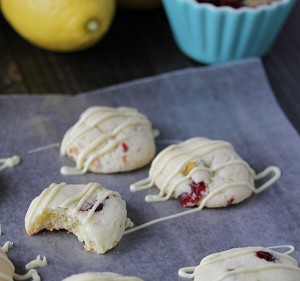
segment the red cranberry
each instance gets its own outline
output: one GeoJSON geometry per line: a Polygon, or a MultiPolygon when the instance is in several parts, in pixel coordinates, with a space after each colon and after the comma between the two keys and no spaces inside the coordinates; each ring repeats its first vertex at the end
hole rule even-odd
{"type": "Polygon", "coordinates": [[[183,207],[192,207],[196,205],[202,198],[206,190],[206,186],[204,182],[203,181],[198,183],[192,182],[191,187],[192,191],[189,193],[186,192],[178,196],[180,203],[183,207]]]}
{"type": "MultiPolygon", "coordinates": [[[[82,212],[88,211],[92,209],[96,202],[96,201],[92,202],[86,202],[80,209],[80,211],[84,211],[82,212]]],[[[103,203],[100,203],[95,210],[95,212],[98,212],[102,210],[103,208],[103,203]]]]}
{"type": "Polygon", "coordinates": [[[235,199],[235,197],[233,196],[228,200],[227,201],[227,207],[231,206],[233,203],[235,199]]]}
{"type": "Polygon", "coordinates": [[[102,210],[103,208],[103,203],[100,203],[95,210],[95,212],[98,212],[102,210]]]}
{"type": "Polygon", "coordinates": [[[127,152],[128,150],[129,149],[127,144],[123,142],[121,145],[122,145],[122,148],[124,152],[127,152]]]}
{"type": "Polygon", "coordinates": [[[271,253],[263,251],[258,251],[257,253],[256,251],[256,256],[261,259],[263,259],[269,262],[275,262],[276,259],[271,253]]]}

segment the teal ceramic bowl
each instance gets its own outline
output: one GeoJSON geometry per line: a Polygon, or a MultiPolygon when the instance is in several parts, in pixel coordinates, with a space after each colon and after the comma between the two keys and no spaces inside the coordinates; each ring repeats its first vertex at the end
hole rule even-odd
{"type": "Polygon", "coordinates": [[[163,4],[170,24],[173,35],[179,47],[184,54],[196,61],[209,64],[224,62],[241,58],[265,55],[271,47],[279,32],[290,12],[296,0],[274,0],[270,5],[261,5],[254,8],[244,7],[236,9],[227,6],[217,7],[208,3],[199,3],[194,0],[163,0],[163,4]]]}

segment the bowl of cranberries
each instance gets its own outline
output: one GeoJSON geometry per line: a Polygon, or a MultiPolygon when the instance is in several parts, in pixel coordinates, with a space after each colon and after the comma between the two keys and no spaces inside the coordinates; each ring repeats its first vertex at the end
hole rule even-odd
{"type": "Polygon", "coordinates": [[[173,35],[178,46],[184,54],[196,61],[207,64],[218,63],[249,57],[255,57],[265,55],[271,47],[296,1],[297,0],[162,0],[173,35]]]}

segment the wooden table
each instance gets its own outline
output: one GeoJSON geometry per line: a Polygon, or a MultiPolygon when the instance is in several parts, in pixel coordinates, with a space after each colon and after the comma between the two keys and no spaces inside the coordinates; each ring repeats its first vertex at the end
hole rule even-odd
{"type": "MultiPolygon", "coordinates": [[[[146,11],[133,11],[118,9],[112,26],[105,38],[94,47],[87,50],[75,53],[57,53],[45,51],[33,46],[17,35],[1,16],[0,18],[0,94],[7,94],[15,93],[24,94],[42,94],[46,93],[73,94],[143,77],[183,68],[200,65],[192,61],[182,54],[174,42],[163,8],[146,11]]],[[[300,131],[300,6],[299,0],[268,55],[263,60],[266,72],[277,99],[282,108],[299,133],[300,131]]]]}

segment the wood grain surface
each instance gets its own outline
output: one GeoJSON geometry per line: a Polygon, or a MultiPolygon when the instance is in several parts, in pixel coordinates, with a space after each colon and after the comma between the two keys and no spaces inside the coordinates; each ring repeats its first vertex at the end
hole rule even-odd
{"type": "MultiPolygon", "coordinates": [[[[163,8],[144,11],[133,11],[122,9],[118,9],[112,26],[105,38],[95,46],[87,50],[74,53],[58,53],[46,51],[33,46],[20,37],[6,22],[1,15],[0,19],[0,94],[7,94],[15,93],[22,94],[68,94],[72,95],[82,92],[173,70],[201,65],[187,58],[177,47],[172,36],[163,8]]],[[[298,1],[268,55],[263,58],[265,69],[271,86],[280,105],[295,128],[300,132],[300,93],[299,89],[300,71],[300,5],[298,1]]]]}

